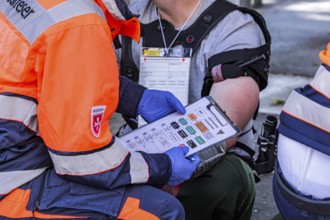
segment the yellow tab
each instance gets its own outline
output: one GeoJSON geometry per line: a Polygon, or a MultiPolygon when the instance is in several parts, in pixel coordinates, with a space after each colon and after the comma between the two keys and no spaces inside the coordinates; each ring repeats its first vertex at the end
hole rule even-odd
{"type": "Polygon", "coordinates": [[[160,56],[160,49],[158,48],[147,48],[149,49],[144,49],[143,51],[143,55],[146,56],[152,56],[150,57],[160,56]]]}

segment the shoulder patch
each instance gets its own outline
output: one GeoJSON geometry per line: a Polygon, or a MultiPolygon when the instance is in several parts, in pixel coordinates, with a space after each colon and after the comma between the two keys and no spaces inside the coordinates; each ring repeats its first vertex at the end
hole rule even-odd
{"type": "Polygon", "coordinates": [[[93,106],[91,110],[91,130],[93,134],[95,137],[99,137],[101,131],[101,127],[104,114],[106,107],[105,105],[101,106],[93,106]]]}

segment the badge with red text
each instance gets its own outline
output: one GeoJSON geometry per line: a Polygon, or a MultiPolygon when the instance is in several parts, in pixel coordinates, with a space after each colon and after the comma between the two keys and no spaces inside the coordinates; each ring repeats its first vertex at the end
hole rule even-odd
{"type": "Polygon", "coordinates": [[[106,107],[107,106],[93,106],[91,112],[91,130],[93,134],[95,137],[99,137],[101,130],[101,126],[104,114],[106,107]]]}

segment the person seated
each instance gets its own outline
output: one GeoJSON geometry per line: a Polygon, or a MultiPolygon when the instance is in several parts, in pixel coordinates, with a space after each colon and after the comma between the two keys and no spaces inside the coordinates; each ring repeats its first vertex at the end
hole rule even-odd
{"type": "MultiPolygon", "coordinates": [[[[242,149],[243,144],[249,152],[256,151],[253,130],[253,117],[258,105],[259,93],[267,84],[269,50],[263,54],[255,54],[251,56],[246,52],[260,47],[265,41],[258,25],[253,16],[240,10],[226,1],[208,0],[135,0],[128,6],[132,12],[139,15],[139,19],[141,23],[141,39],[139,43],[132,42],[130,54],[140,72],[144,71],[140,64],[142,47],[159,48],[159,53],[169,57],[172,55],[176,57],[181,55],[171,53],[181,51],[186,48],[192,48],[192,54],[190,62],[189,78],[185,83],[189,86],[187,98],[185,104],[193,103],[206,95],[212,96],[218,104],[241,131],[241,135],[226,142],[225,147],[228,153],[208,171],[199,177],[188,181],[181,185],[178,192],[174,193],[185,208],[187,219],[249,219],[251,215],[255,196],[255,181],[253,173],[248,164],[236,155],[246,158],[251,155],[242,149]],[[201,39],[196,38],[204,25],[217,20],[201,39]],[[234,9],[218,20],[219,11],[229,7],[234,9]],[[200,41],[199,47],[193,47],[193,42],[200,41]],[[215,83],[211,84],[205,83],[211,77],[215,83]],[[209,9],[216,9],[216,15],[211,14],[209,9]],[[198,31],[189,32],[193,29],[198,31]]],[[[125,52],[126,44],[122,44],[123,48],[118,55],[122,62],[121,71],[125,75],[125,70],[129,70],[127,77],[132,73],[130,68],[126,68],[129,56],[125,52]]],[[[158,74],[152,72],[148,75],[158,74]]]]}
{"type": "Polygon", "coordinates": [[[278,144],[278,160],[273,179],[273,190],[275,201],[283,218],[288,220],[297,219],[330,219],[330,174],[329,170],[330,164],[330,41],[326,50],[321,51],[319,56],[322,63],[310,83],[303,87],[294,89],[287,100],[281,112],[280,117],[278,144]]]}

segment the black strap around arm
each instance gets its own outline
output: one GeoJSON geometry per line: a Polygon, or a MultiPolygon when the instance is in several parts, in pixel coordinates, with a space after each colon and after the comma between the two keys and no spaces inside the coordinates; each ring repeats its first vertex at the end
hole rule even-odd
{"type": "Polygon", "coordinates": [[[210,85],[209,86],[205,85],[204,94],[207,93],[207,89],[209,89],[212,83],[211,69],[215,66],[222,64],[223,71],[222,71],[224,79],[231,78],[235,78],[241,76],[251,76],[257,83],[261,91],[267,86],[269,69],[269,62],[271,53],[270,50],[271,41],[271,37],[264,19],[257,11],[248,8],[242,7],[237,7],[242,12],[251,15],[260,28],[263,34],[265,42],[264,44],[256,48],[250,48],[227,51],[217,54],[213,56],[209,59],[209,76],[207,76],[210,85]]]}

